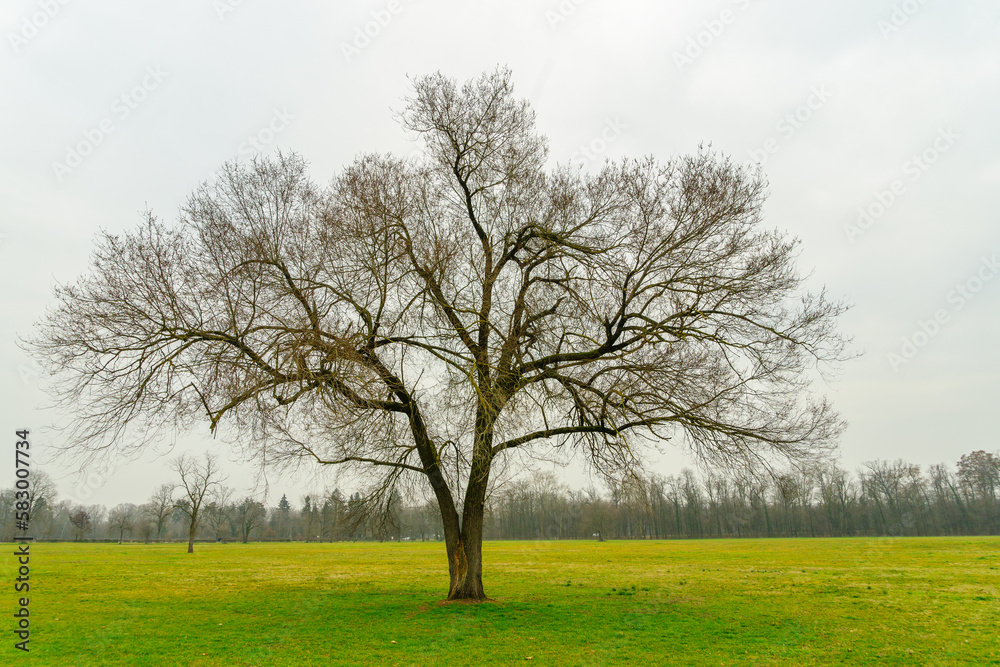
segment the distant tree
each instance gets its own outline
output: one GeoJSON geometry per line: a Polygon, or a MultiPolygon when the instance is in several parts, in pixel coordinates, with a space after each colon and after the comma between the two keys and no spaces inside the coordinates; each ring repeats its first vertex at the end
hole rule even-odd
{"type": "Polygon", "coordinates": [[[0,488],[0,541],[8,541],[12,539],[15,533],[16,495],[16,489],[12,489],[0,488]]]}
{"type": "Polygon", "coordinates": [[[217,539],[221,536],[222,527],[230,523],[234,509],[231,500],[234,490],[230,487],[223,485],[219,485],[213,492],[208,503],[205,507],[205,517],[208,525],[212,532],[213,537],[217,539]]]}
{"type": "Polygon", "coordinates": [[[149,518],[148,514],[144,513],[140,507],[136,515],[136,519],[133,528],[133,533],[138,534],[139,538],[143,540],[144,543],[148,543],[154,534],[155,528],[154,522],[149,518]]]}
{"type": "Polygon", "coordinates": [[[691,469],[684,469],[678,482],[680,494],[684,504],[685,526],[689,537],[702,537],[704,533],[704,496],[701,485],[691,469]]]}
{"type": "Polygon", "coordinates": [[[291,506],[285,494],[283,494],[277,507],[276,517],[277,519],[277,528],[276,532],[279,538],[286,539],[289,537],[290,521],[291,506]]]}
{"type": "Polygon", "coordinates": [[[1000,487],[1000,455],[979,450],[962,456],[957,464],[958,472],[958,477],[962,484],[980,498],[988,499],[992,501],[996,501],[1000,487]]]}
{"type": "Polygon", "coordinates": [[[331,541],[335,539],[339,539],[343,531],[343,525],[345,516],[347,511],[345,502],[339,489],[335,489],[325,497],[320,514],[320,531],[321,539],[325,538],[331,541]]]}
{"type": "Polygon", "coordinates": [[[201,518],[200,512],[210,492],[223,482],[215,456],[206,453],[204,463],[200,463],[195,459],[185,454],[174,460],[173,468],[180,478],[179,486],[183,494],[181,499],[175,506],[188,518],[188,553],[193,553],[194,541],[201,518]]]}
{"type": "Polygon", "coordinates": [[[104,505],[98,504],[88,506],[87,511],[91,518],[91,536],[96,538],[101,530],[104,523],[108,515],[108,510],[104,505]]]}
{"type": "Polygon", "coordinates": [[[921,511],[920,504],[921,500],[919,488],[923,483],[919,467],[900,460],[892,462],[877,460],[865,464],[866,471],[862,475],[862,486],[866,495],[873,503],[879,520],[885,533],[891,535],[899,535],[912,532],[921,511]]]}
{"type": "Polygon", "coordinates": [[[595,488],[591,487],[585,492],[584,523],[588,528],[591,537],[595,537],[599,541],[604,541],[607,537],[609,518],[609,509],[606,501],[600,495],[595,488]]]}
{"type": "Polygon", "coordinates": [[[125,533],[131,535],[137,515],[137,509],[135,505],[128,503],[124,503],[116,506],[109,511],[108,516],[108,527],[109,533],[117,534],[119,544],[122,544],[125,533]]]}
{"type": "Polygon", "coordinates": [[[402,531],[401,518],[403,506],[403,502],[402,497],[398,490],[394,489],[389,500],[385,511],[380,514],[381,519],[378,524],[377,528],[377,532],[380,539],[387,537],[395,541],[400,541],[402,531]]]}
{"type": "Polygon", "coordinates": [[[262,503],[250,497],[245,497],[240,503],[235,506],[234,512],[234,516],[242,542],[246,545],[253,530],[262,524],[266,518],[266,508],[262,503]]]}
{"type": "Polygon", "coordinates": [[[819,487],[821,503],[832,535],[840,536],[849,534],[851,518],[850,511],[854,504],[854,493],[853,485],[848,476],[847,472],[834,466],[829,466],[819,470],[816,477],[819,487]]]}
{"type": "Polygon", "coordinates": [[[144,507],[146,512],[152,521],[155,528],[155,536],[158,541],[168,520],[177,507],[173,496],[175,485],[169,484],[162,484],[155,489],[144,507]]]}
{"type": "Polygon", "coordinates": [[[84,507],[79,507],[74,510],[70,516],[70,521],[75,530],[75,538],[77,542],[84,537],[91,528],[91,517],[84,507]]]}
{"type": "Polygon", "coordinates": [[[961,486],[966,492],[967,496],[975,506],[976,512],[982,519],[976,529],[977,533],[1000,533],[1000,453],[995,454],[979,450],[962,456],[957,466],[958,470],[957,475],[961,486]]]}
{"type": "Polygon", "coordinates": [[[312,496],[307,495],[303,497],[302,522],[302,526],[306,542],[310,541],[316,536],[314,532],[317,519],[317,514],[312,502],[312,496]]]}
{"type": "Polygon", "coordinates": [[[942,529],[947,530],[947,534],[958,534],[969,533],[974,530],[974,523],[972,511],[960,491],[961,483],[945,464],[938,464],[930,467],[930,483],[942,529]]]}
{"type": "Polygon", "coordinates": [[[29,511],[32,516],[33,523],[36,516],[42,512],[48,507],[54,506],[57,501],[57,491],[55,483],[49,475],[43,471],[39,470],[32,470],[31,483],[29,489],[29,511]]]}
{"type": "Polygon", "coordinates": [[[418,506],[418,513],[420,524],[420,536],[422,540],[431,539],[440,539],[443,534],[443,528],[441,524],[441,519],[435,499],[430,499],[418,506]]]}

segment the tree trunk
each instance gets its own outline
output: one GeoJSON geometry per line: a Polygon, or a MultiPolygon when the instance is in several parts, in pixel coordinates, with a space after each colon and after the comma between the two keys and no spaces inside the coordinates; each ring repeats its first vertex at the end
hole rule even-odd
{"type": "MultiPolygon", "coordinates": [[[[449,600],[470,600],[479,601],[487,599],[484,590],[482,579],[482,545],[485,502],[488,484],[490,460],[486,457],[474,458],[464,504],[460,537],[449,549],[449,569],[451,577],[449,600]]],[[[483,450],[488,451],[488,435],[483,450]]]]}
{"type": "Polygon", "coordinates": [[[197,516],[196,514],[192,517],[189,529],[189,537],[188,548],[187,553],[193,553],[193,548],[196,530],[197,522],[197,516]]]}
{"type": "Polygon", "coordinates": [[[478,517],[467,517],[463,524],[460,538],[449,549],[449,571],[450,575],[449,600],[469,600],[480,601],[486,599],[482,578],[482,531],[483,527],[482,514],[478,513],[478,517]]]}
{"type": "Polygon", "coordinates": [[[483,427],[483,419],[477,416],[477,450],[478,456],[474,456],[462,517],[460,522],[455,501],[440,468],[419,411],[414,410],[410,415],[412,432],[429,482],[437,500],[443,527],[450,577],[448,600],[486,600],[482,582],[482,549],[483,515],[490,460],[482,454],[489,451],[490,441],[481,436],[489,430],[483,427]]]}
{"type": "Polygon", "coordinates": [[[448,600],[481,600],[486,598],[482,588],[481,539],[481,523],[478,537],[480,542],[476,549],[469,549],[475,542],[475,536],[467,535],[467,529],[471,526],[460,526],[458,514],[451,498],[447,493],[447,498],[439,497],[449,569],[449,587],[448,600]]]}

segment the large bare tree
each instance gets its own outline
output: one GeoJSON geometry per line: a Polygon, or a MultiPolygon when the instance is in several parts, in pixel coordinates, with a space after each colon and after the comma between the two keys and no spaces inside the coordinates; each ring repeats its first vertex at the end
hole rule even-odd
{"type": "Polygon", "coordinates": [[[215,182],[194,192],[175,226],[150,216],[136,232],[101,237],[89,275],[56,291],[60,303],[43,324],[32,346],[59,376],[56,387],[74,413],[70,445],[79,454],[133,454],[165,427],[188,426],[201,417],[266,464],[308,459],[345,467],[370,484],[367,504],[385,507],[399,483],[422,479],[441,511],[450,576],[449,599],[483,599],[482,514],[492,480],[532,457],[571,451],[609,479],[637,474],[651,446],[677,436],[707,462],[739,463],[814,457],[830,448],[843,425],[826,401],[810,392],[814,371],[843,358],[844,342],[834,325],[844,305],[804,291],[795,263],[797,242],[761,225],[766,186],[760,174],[707,150],[661,163],[651,158],[608,163],[595,175],[548,163],[547,145],[528,103],[514,96],[508,71],[500,70],[461,85],[439,74],[418,78],[399,120],[423,145],[422,159],[362,155],[323,189],[309,182],[303,160],[293,155],[224,166],[215,182]]]}

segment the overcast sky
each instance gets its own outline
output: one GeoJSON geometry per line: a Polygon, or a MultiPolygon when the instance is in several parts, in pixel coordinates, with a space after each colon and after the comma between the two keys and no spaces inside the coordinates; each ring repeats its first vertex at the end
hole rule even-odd
{"type": "MultiPolygon", "coordinates": [[[[45,454],[55,435],[40,430],[51,422],[35,366],[14,344],[45,313],[54,283],[71,281],[86,270],[96,231],[131,229],[145,208],[171,219],[191,190],[228,159],[281,149],[298,151],[309,161],[314,180],[325,183],[360,152],[415,151],[393,119],[413,75],[439,71],[464,81],[504,63],[512,69],[517,91],[533,103],[554,162],[574,161],[595,169],[605,157],[688,154],[705,142],[739,161],[761,161],[771,186],[765,222],[802,239],[800,265],[814,288],[823,287],[855,304],[841,324],[863,354],[826,390],[850,424],[840,448],[840,463],[851,470],[874,458],[953,464],[965,452],[1000,449],[996,430],[1000,349],[1000,2],[849,0],[833,3],[751,0],[661,2],[616,0],[512,1],[403,0],[343,3],[297,0],[179,0],[155,3],[105,0],[7,0],[0,9],[0,146],[0,267],[3,295],[0,398],[10,450],[15,429],[32,428],[36,463],[59,479],[60,496],[87,503],[143,502],[153,485],[170,480],[165,457],[153,453],[84,484],[45,454]]],[[[321,481],[272,479],[270,503],[284,491],[294,500],[321,481]]],[[[207,437],[207,427],[184,438],[177,450],[228,452],[207,437]]],[[[230,462],[230,485],[249,492],[253,470],[230,462]]],[[[679,454],[660,461],[658,473],[673,474],[689,463],[679,454]]]]}

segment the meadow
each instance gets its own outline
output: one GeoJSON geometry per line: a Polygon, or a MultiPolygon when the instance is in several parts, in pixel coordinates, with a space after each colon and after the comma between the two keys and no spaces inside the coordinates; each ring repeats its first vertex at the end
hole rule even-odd
{"type": "MultiPolygon", "coordinates": [[[[3,583],[4,626],[0,664],[69,665],[596,665],[807,665],[811,664],[1000,665],[1000,538],[884,538],[594,542],[487,542],[484,547],[485,587],[492,601],[480,604],[445,603],[447,572],[442,543],[198,544],[192,556],[183,544],[34,544],[31,548],[31,658],[13,649],[13,612],[18,602],[12,584],[3,583]]],[[[17,574],[13,546],[0,561],[0,579],[11,583],[17,574]]]]}

